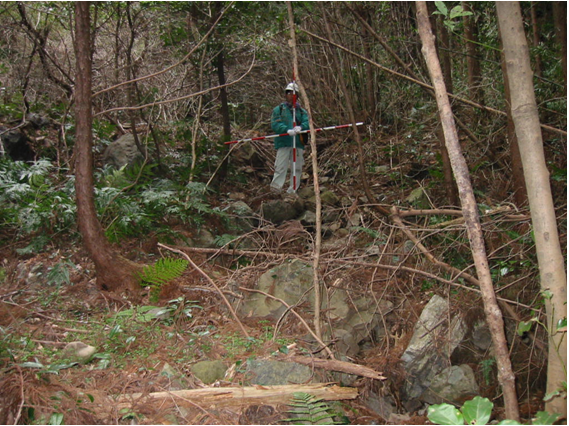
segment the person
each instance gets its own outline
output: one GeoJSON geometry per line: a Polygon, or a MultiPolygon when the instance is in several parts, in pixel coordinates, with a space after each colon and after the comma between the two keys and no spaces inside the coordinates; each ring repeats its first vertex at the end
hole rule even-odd
{"type": "Polygon", "coordinates": [[[278,134],[283,134],[288,133],[288,135],[280,136],[274,139],[274,146],[276,150],[275,169],[273,178],[270,187],[273,192],[280,192],[284,186],[289,168],[291,169],[290,182],[287,193],[292,194],[296,193],[300,183],[304,161],[304,145],[302,140],[306,134],[300,134],[304,130],[309,130],[309,117],[307,111],[300,106],[296,98],[298,94],[298,86],[294,83],[289,83],[285,89],[285,101],[273,109],[271,120],[271,126],[273,131],[278,134]],[[293,156],[294,146],[296,146],[296,162],[293,161],[293,156]],[[294,116],[296,122],[293,123],[293,105],[296,106],[294,116]],[[293,163],[296,163],[293,175],[292,168],[293,163]]]}

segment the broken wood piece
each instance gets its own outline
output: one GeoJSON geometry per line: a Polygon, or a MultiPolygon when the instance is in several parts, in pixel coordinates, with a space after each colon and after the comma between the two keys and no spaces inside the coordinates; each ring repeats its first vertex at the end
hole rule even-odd
{"type": "Polygon", "coordinates": [[[289,361],[305,365],[323,369],[342,372],[344,373],[366,377],[378,380],[386,380],[387,378],[380,373],[368,367],[358,364],[332,359],[325,359],[301,356],[293,356],[295,355],[284,358],[283,360],[289,361]]]}
{"type": "Polygon", "coordinates": [[[290,402],[294,393],[299,392],[307,393],[323,400],[338,400],[355,399],[358,395],[358,388],[342,387],[327,383],[311,384],[271,386],[223,387],[215,387],[172,391],[156,392],[147,394],[137,393],[121,396],[118,400],[117,409],[132,408],[140,404],[148,405],[155,401],[161,404],[169,401],[178,405],[183,405],[184,401],[202,406],[210,406],[218,404],[225,406],[230,406],[254,404],[286,404],[290,402]]]}

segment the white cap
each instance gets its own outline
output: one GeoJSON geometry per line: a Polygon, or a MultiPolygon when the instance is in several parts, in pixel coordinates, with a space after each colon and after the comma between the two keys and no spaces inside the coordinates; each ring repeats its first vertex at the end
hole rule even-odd
{"type": "Polygon", "coordinates": [[[290,91],[295,92],[293,93],[298,93],[299,91],[298,85],[295,83],[292,82],[288,84],[285,89],[285,92],[290,91]]]}

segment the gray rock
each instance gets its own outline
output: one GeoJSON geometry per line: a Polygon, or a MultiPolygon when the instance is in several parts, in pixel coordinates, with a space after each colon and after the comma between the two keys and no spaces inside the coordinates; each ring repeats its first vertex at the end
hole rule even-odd
{"type": "Polygon", "coordinates": [[[306,210],[299,218],[299,219],[303,226],[308,227],[310,227],[315,226],[316,222],[316,215],[314,212],[306,210]]]}
{"type": "Polygon", "coordinates": [[[479,394],[479,387],[476,381],[474,373],[470,365],[453,366],[447,368],[433,378],[431,385],[424,393],[420,399],[429,404],[451,403],[460,406],[464,401],[473,397],[479,394]]]}
{"type": "Polygon", "coordinates": [[[340,204],[340,200],[338,196],[334,193],[331,191],[323,191],[320,196],[322,205],[325,205],[336,206],[340,204]]]}
{"type": "Polygon", "coordinates": [[[235,227],[244,232],[248,232],[252,230],[256,222],[254,218],[254,213],[250,206],[243,201],[234,201],[227,207],[223,210],[235,216],[233,223],[235,227]]]}
{"type": "Polygon", "coordinates": [[[71,342],[66,345],[63,350],[61,356],[66,359],[83,364],[89,362],[97,351],[95,347],[91,346],[79,341],[74,341],[76,342],[71,342]]]}
{"type": "Polygon", "coordinates": [[[41,128],[49,124],[50,122],[49,118],[47,118],[36,113],[28,113],[26,116],[26,120],[27,122],[32,124],[35,128],[41,128]]]}
{"type": "Polygon", "coordinates": [[[105,150],[103,154],[103,163],[118,169],[124,166],[132,165],[139,161],[144,161],[144,155],[139,150],[135,142],[133,134],[126,134],[110,144],[105,150]]]}
{"type": "Polygon", "coordinates": [[[215,241],[215,237],[212,233],[205,229],[200,229],[195,237],[194,242],[197,247],[209,248],[213,248],[217,247],[215,241]]]}
{"type": "Polygon", "coordinates": [[[418,187],[412,191],[410,195],[405,199],[405,202],[414,207],[420,209],[425,209],[430,207],[429,201],[426,193],[424,187],[418,187]]]}
{"type": "Polygon", "coordinates": [[[285,362],[269,360],[261,360],[251,359],[247,361],[247,374],[250,378],[252,384],[267,385],[267,386],[286,385],[298,383],[300,384],[310,382],[313,377],[313,370],[308,366],[290,362],[285,362]]]}
{"type": "Polygon", "coordinates": [[[206,384],[210,384],[223,379],[227,370],[227,368],[223,362],[219,360],[214,360],[212,361],[202,361],[198,362],[191,367],[191,372],[199,379],[206,384]]]}
{"type": "Polygon", "coordinates": [[[384,419],[389,419],[391,415],[396,414],[397,412],[396,404],[394,400],[391,396],[380,396],[372,391],[367,401],[368,407],[372,409],[376,413],[384,419]]]}
{"type": "MultiPolygon", "coordinates": [[[[261,276],[258,283],[258,289],[285,301],[288,305],[296,305],[306,293],[307,301],[313,301],[314,297],[312,292],[306,292],[312,286],[313,278],[312,266],[297,260],[293,260],[292,262],[283,264],[270,270],[261,276]]],[[[245,301],[239,310],[241,314],[245,316],[278,319],[286,308],[282,303],[257,293],[252,293],[245,301]]]]}
{"type": "Polygon", "coordinates": [[[492,343],[492,337],[489,329],[486,323],[484,322],[475,324],[472,333],[470,341],[478,348],[485,351],[491,347],[492,343]]]}
{"type": "Polygon", "coordinates": [[[267,220],[275,224],[279,224],[285,221],[295,219],[301,212],[303,208],[295,203],[291,203],[286,201],[280,200],[273,200],[262,204],[261,209],[261,215],[267,220]]]}
{"type": "Polygon", "coordinates": [[[459,343],[463,340],[466,333],[466,327],[460,317],[456,316],[451,317],[449,322],[449,306],[447,300],[435,294],[425,307],[414,329],[414,333],[408,346],[401,358],[404,368],[408,375],[403,392],[408,399],[418,398],[430,385],[434,377],[444,369],[450,366],[450,356],[459,343]]]}

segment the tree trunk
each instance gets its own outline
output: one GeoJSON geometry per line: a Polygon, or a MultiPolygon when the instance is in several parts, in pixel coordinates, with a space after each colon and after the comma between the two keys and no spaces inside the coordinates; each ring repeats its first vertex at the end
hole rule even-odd
{"type": "Polygon", "coordinates": [[[514,124],[511,108],[511,99],[509,81],[503,49],[501,55],[501,64],[504,83],[505,106],[507,115],[507,138],[509,145],[512,174],[512,190],[515,203],[519,208],[527,205],[527,191],[525,182],[523,166],[514,124]]]}
{"type": "Polygon", "coordinates": [[[560,53],[562,62],[564,82],[565,97],[567,94],[567,2],[563,1],[553,1],[553,12],[555,31],[556,42],[559,43],[561,47],[561,51],[560,53]]]}
{"type": "Polygon", "coordinates": [[[541,56],[538,49],[540,41],[539,32],[539,24],[537,16],[536,8],[538,7],[538,2],[531,2],[530,12],[532,29],[532,43],[534,48],[536,48],[535,63],[535,73],[538,77],[542,77],[542,63],[541,56]]]}
{"type": "MultiPolygon", "coordinates": [[[[376,200],[370,189],[365,167],[363,145],[362,139],[356,125],[356,120],[353,105],[352,98],[348,89],[342,70],[346,68],[342,67],[340,52],[337,51],[332,53],[331,58],[333,64],[337,71],[338,81],[344,97],[344,106],[347,110],[349,119],[353,126],[352,129],[355,136],[358,149],[358,160],[361,184],[365,194],[372,204],[376,200]]],[[[324,19],[325,28],[329,39],[333,41],[333,34],[331,29],[328,15],[325,6],[321,6],[320,10],[324,19]]]]}
{"type": "Polygon", "coordinates": [[[476,270],[480,284],[486,319],[491,333],[498,370],[498,378],[503,390],[506,417],[513,420],[519,421],[519,412],[515,384],[515,376],[512,370],[504,328],[503,318],[496,298],[490,273],[478,211],[477,204],[474,196],[467,165],[461,149],[448,96],[445,87],[440,64],[435,50],[434,37],[430,28],[426,2],[417,1],[417,18],[420,37],[423,45],[422,49],[436,94],[437,103],[452,167],[459,190],[461,204],[476,270]]]}
{"type": "Polygon", "coordinates": [[[75,106],[76,134],[75,151],[76,161],[75,165],[77,214],[78,227],[81,234],[86,248],[95,264],[98,285],[103,289],[114,291],[125,289],[134,293],[140,289],[136,276],[136,271],[141,271],[141,267],[115,254],[105,237],[103,229],[97,217],[93,191],[94,183],[93,176],[91,84],[92,72],[91,63],[90,25],[89,2],[75,2],[76,40],[75,44],[77,72],[75,90],[75,106]]]}
{"type": "MultiPolygon", "coordinates": [[[[476,21],[473,15],[464,17],[464,31],[466,40],[466,54],[468,81],[468,85],[469,95],[472,101],[482,104],[483,103],[481,86],[481,71],[480,62],[477,56],[478,28],[476,21]]],[[[473,12],[472,6],[469,2],[463,1],[462,6],[464,11],[473,12]]]]}
{"type": "MultiPolygon", "coordinates": [[[[553,296],[545,298],[549,344],[547,394],[560,389],[561,382],[566,380],[567,375],[566,368],[567,357],[566,342],[566,332],[557,331],[557,321],[566,316],[566,271],[557,228],[557,223],[543,147],[543,143],[533,85],[528,45],[527,45],[519,2],[496,2],[499,22],[510,88],[512,113],[521,153],[536,245],[542,291],[546,291],[553,296]]],[[[567,403],[565,399],[558,397],[546,402],[546,410],[567,416],[567,403]]]]}
{"type": "MultiPolygon", "coordinates": [[[[443,77],[447,93],[453,93],[451,66],[450,61],[448,32],[444,26],[441,19],[440,23],[432,13],[435,9],[434,2],[428,2],[430,21],[434,35],[439,33],[439,37],[435,36],[435,50],[438,55],[439,52],[437,40],[442,45],[444,53],[440,55],[443,60],[442,69],[443,77]]],[[[445,142],[444,132],[441,126],[437,126],[436,134],[441,154],[443,169],[444,184],[449,205],[455,206],[459,206],[459,199],[457,189],[454,181],[452,168],[449,156],[445,142]]]]}

